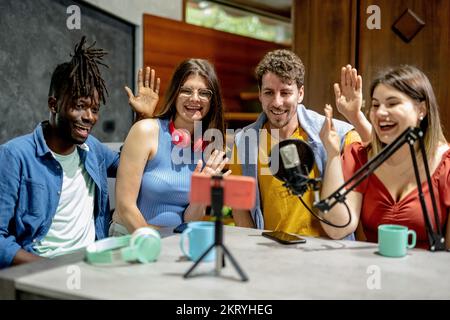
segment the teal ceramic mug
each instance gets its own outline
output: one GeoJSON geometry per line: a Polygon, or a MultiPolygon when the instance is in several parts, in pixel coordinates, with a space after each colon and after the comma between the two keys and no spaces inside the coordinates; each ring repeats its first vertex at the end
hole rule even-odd
{"type": "Polygon", "coordinates": [[[378,227],[378,239],[379,253],[384,256],[391,257],[404,257],[407,253],[407,249],[411,249],[415,247],[416,243],[416,234],[414,230],[410,230],[405,226],[390,224],[383,224],[378,227]],[[411,234],[411,243],[408,239],[411,234]]]}
{"type": "MultiPolygon", "coordinates": [[[[180,247],[183,254],[193,261],[197,261],[211,246],[214,242],[215,228],[214,222],[200,221],[194,222],[189,222],[186,228],[181,235],[180,242],[180,247]],[[188,241],[188,250],[186,250],[185,245],[188,241]]],[[[213,261],[215,258],[215,249],[214,247],[202,261],[213,261]]]]}

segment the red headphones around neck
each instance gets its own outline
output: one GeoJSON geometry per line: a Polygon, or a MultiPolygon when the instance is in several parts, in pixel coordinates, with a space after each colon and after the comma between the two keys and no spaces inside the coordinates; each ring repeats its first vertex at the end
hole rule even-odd
{"type": "MultiPolygon", "coordinates": [[[[169,131],[171,135],[171,139],[173,144],[179,146],[177,147],[183,148],[187,147],[191,145],[191,136],[190,132],[186,129],[184,128],[176,129],[174,126],[174,122],[170,120],[169,127],[169,131]]],[[[205,142],[203,141],[201,137],[200,138],[196,140],[191,149],[195,152],[204,150],[206,146],[205,142]]]]}

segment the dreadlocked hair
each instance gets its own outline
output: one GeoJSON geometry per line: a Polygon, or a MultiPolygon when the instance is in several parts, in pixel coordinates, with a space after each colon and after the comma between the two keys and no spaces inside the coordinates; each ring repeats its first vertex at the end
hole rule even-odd
{"type": "Polygon", "coordinates": [[[100,48],[94,48],[96,41],[89,47],[85,48],[86,38],[84,35],[78,44],[75,45],[74,53],[71,56],[71,61],[58,65],[53,73],[50,86],[49,96],[54,96],[58,98],[69,90],[74,100],[80,97],[93,96],[95,89],[99,97],[99,101],[106,102],[105,95],[108,95],[104,80],[101,76],[99,65],[110,68],[105,64],[102,61],[107,52],[100,48]]]}

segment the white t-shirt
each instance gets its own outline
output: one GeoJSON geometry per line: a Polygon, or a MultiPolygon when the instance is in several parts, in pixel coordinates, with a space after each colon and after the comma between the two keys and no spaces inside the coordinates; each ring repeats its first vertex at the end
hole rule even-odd
{"type": "Polygon", "coordinates": [[[60,164],[63,170],[63,180],[60,198],[54,218],[47,234],[34,248],[39,255],[45,257],[53,257],[71,252],[87,246],[95,241],[94,205],[95,195],[95,186],[94,182],[87,172],[81,160],[78,152],[78,148],[75,148],[74,152],[68,155],[61,155],[53,153],[54,157],[60,164]]]}

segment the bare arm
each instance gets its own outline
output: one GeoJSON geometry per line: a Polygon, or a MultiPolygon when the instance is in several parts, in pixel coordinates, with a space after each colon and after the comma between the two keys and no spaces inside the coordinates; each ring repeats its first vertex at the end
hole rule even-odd
{"type": "Polygon", "coordinates": [[[362,76],[357,74],[357,70],[349,65],[341,68],[341,84],[335,83],[334,88],[337,110],[353,125],[360,136],[364,144],[370,143],[371,138],[372,126],[361,110],[362,106],[362,76]]]}
{"type": "MultiPolygon", "coordinates": [[[[327,152],[328,157],[321,192],[321,199],[326,198],[344,183],[344,178],[340,155],[340,139],[332,123],[332,108],[328,104],[325,109],[326,120],[320,134],[321,139],[327,152]]],[[[355,192],[350,192],[347,196],[346,204],[348,205],[351,215],[351,222],[346,228],[339,228],[333,227],[321,222],[322,227],[329,236],[334,239],[341,239],[355,231],[358,225],[362,200],[362,194],[355,192]]],[[[348,214],[347,209],[344,204],[339,203],[332,208],[329,212],[325,214],[325,219],[336,225],[345,225],[348,221],[348,214]]]]}
{"type": "Polygon", "coordinates": [[[255,225],[250,213],[248,210],[233,210],[233,219],[235,222],[236,226],[241,227],[255,228],[255,225]]]}
{"type": "Polygon", "coordinates": [[[28,263],[39,260],[46,259],[44,258],[26,251],[22,249],[19,249],[12,262],[12,265],[18,265],[28,263]]]}
{"type": "MultiPolygon", "coordinates": [[[[233,219],[237,227],[245,227],[254,228],[256,227],[251,215],[250,211],[246,210],[233,209],[233,219]]],[[[229,167],[232,171],[232,175],[242,176],[242,168],[237,153],[237,147],[234,143],[231,157],[232,161],[229,163],[229,167]]]]}
{"type": "Polygon", "coordinates": [[[149,119],[135,123],[131,129],[126,139],[122,149],[120,162],[117,174],[116,187],[116,213],[117,221],[125,226],[131,234],[137,228],[149,226],[142,214],[137,206],[137,199],[145,166],[148,160],[155,154],[158,147],[159,126],[156,120],[149,119]]]}

